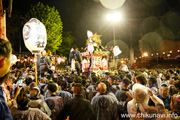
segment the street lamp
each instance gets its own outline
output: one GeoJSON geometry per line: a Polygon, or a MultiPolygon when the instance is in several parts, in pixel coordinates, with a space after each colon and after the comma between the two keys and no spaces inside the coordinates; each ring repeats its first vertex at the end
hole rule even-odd
{"type": "Polygon", "coordinates": [[[114,45],[115,47],[115,23],[122,20],[122,14],[118,13],[119,12],[115,12],[111,14],[108,14],[106,17],[106,19],[109,21],[111,21],[113,28],[113,33],[114,45]]]}
{"type": "MultiPolygon", "coordinates": [[[[108,14],[106,17],[106,19],[112,23],[113,29],[113,33],[114,47],[116,45],[115,40],[115,23],[122,20],[122,14],[121,14],[117,12],[113,12],[115,13],[108,14]]],[[[115,70],[117,66],[116,64],[115,66],[115,57],[113,57],[113,64],[115,70]]]]}
{"type": "Polygon", "coordinates": [[[148,55],[149,54],[145,52],[143,55],[145,56],[143,57],[147,57],[148,55]]]}
{"type": "Polygon", "coordinates": [[[146,57],[148,57],[148,53],[146,51],[143,55],[145,58],[145,67],[146,65],[146,57]]]}

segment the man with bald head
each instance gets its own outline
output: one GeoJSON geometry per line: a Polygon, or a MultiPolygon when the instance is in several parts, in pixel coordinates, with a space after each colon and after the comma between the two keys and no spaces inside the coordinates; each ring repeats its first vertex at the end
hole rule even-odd
{"type": "Polygon", "coordinates": [[[96,119],[101,120],[119,120],[118,111],[117,106],[118,108],[118,104],[119,104],[117,99],[113,93],[109,92],[107,92],[107,88],[106,84],[101,82],[101,83],[98,84],[98,93],[93,98],[91,102],[92,105],[96,114],[96,119]]]}
{"type": "Polygon", "coordinates": [[[105,94],[107,92],[107,88],[105,84],[103,83],[99,83],[98,86],[98,92],[101,94],[105,94]]]}

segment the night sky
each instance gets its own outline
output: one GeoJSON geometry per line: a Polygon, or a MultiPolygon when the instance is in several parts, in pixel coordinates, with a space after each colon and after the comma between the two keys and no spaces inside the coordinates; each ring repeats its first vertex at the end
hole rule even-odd
{"type": "MultiPolygon", "coordinates": [[[[22,28],[20,26],[20,22],[18,23],[24,15],[29,9],[30,5],[34,5],[39,1],[50,6],[54,6],[59,11],[63,25],[63,31],[71,31],[73,36],[76,38],[75,44],[76,42],[79,47],[85,47],[87,38],[87,29],[95,33],[102,35],[101,39],[104,46],[111,46],[113,42],[113,28],[111,22],[107,21],[105,18],[106,15],[111,12],[116,11],[123,13],[124,20],[119,22],[115,25],[116,37],[117,42],[120,47],[123,43],[124,50],[128,51],[130,46],[130,33],[132,40],[132,45],[135,50],[135,56],[140,54],[139,47],[139,42],[137,42],[147,34],[153,32],[157,32],[161,35],[162,39],[167,39],[176,41],[180,41],[180,0],[126,0],[122,7],[114,10],[108,9],[101,4],[99,0],[14,0],[13,2],[12,17],[7,19],[7,33],[8,37],[12,43],[16,46],[17,41],[22,41],[22,28]],[[19,25],[18,38],[13,38],[9,32],[8,34],[8,29],[13,29],[13,27],[19,25]],[[170,30],[165,34],[160,34],[162,33],[160,28],[166,29],[170,30]],[[12,21],[18,22],[13,24],[12,21]],[[12,23],[8,23],[10,20],[12,23]],[[169,33],[173,33],[170,36],[169,33]]],[[[19,51],[16,47],[15,51],[19,51]]]]}

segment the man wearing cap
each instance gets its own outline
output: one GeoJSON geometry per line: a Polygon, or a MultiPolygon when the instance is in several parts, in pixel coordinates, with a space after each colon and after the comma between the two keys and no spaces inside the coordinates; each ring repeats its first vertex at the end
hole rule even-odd
{"type": "Polygon", "coordinates": [[[34,87],[30,89],[30,99],[29,104],[28,102],[29,107],[34,108],[38,108],[43,112],[47,114],[49,117],[51,115],[51,111],[44,100],[42,99],[40,99],[40,89],[38,87],[34,87]]]}
{"type": "Polygon", "coordinates": [[[159,95],[156,96],[161,99],[163,102],[166,109],[171,110],[170,105],[171,100],[171,96],[169,94],[169,89],[167,85],[168,84],[162,84],[159,90],[159,95]]]}
{"type": "MultiPolygon", "coordinates": [[[[9,71],[10,71],[11,59],[10,61],[11,56],[10,58],[12,52],[12,48],[10,42],[2,39],[0,39],[0,82],[1,84],[7,81],[3,81],[5,80],[4,77],[6,77],[9,71]]],[[[5,120],[13,120],[12,116],[10,112],[9,108],[6,103],[3,95],[3,90],[1,86],[0,84],[0,87],[0,112],[1,110],[0,115],[0,119],[5,120]]]]}
{"type": "Polygon", "coordinates": [[[47,89],[50,95],[50,97],[46,98],[45,101],[51,110],[51,116],[50,116],[52,120],[58,120],[56,118],[60,111],[60,110],[64,104],[64,101],[62,97],[56,95],[57,91],[57,86],[53,83],[49,83],[47,87],[47,89]]]}

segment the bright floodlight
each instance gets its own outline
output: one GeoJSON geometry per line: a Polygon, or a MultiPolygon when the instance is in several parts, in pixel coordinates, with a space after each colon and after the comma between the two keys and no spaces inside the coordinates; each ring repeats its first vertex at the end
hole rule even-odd
{"type": "Polygon", "coordinates": [[[109,14],[106,16],[106,18],[108,21],[112,20],[112,16],[113,15],[109,14]]]}
{"type": "Polygon", "coordinates": [[[106,19],[109,21],[116,22],[122,20],[122,14],[115,12],[111,14],[108,14],[106,17],[106,19]]]}
{"type": "Polygon", "coordinates": [[[113,18],[113,21],[117,22],[115,21],[120,21],[122,17],[121,16],[119,13],[113,13],[112,20],[113,18]]]}

